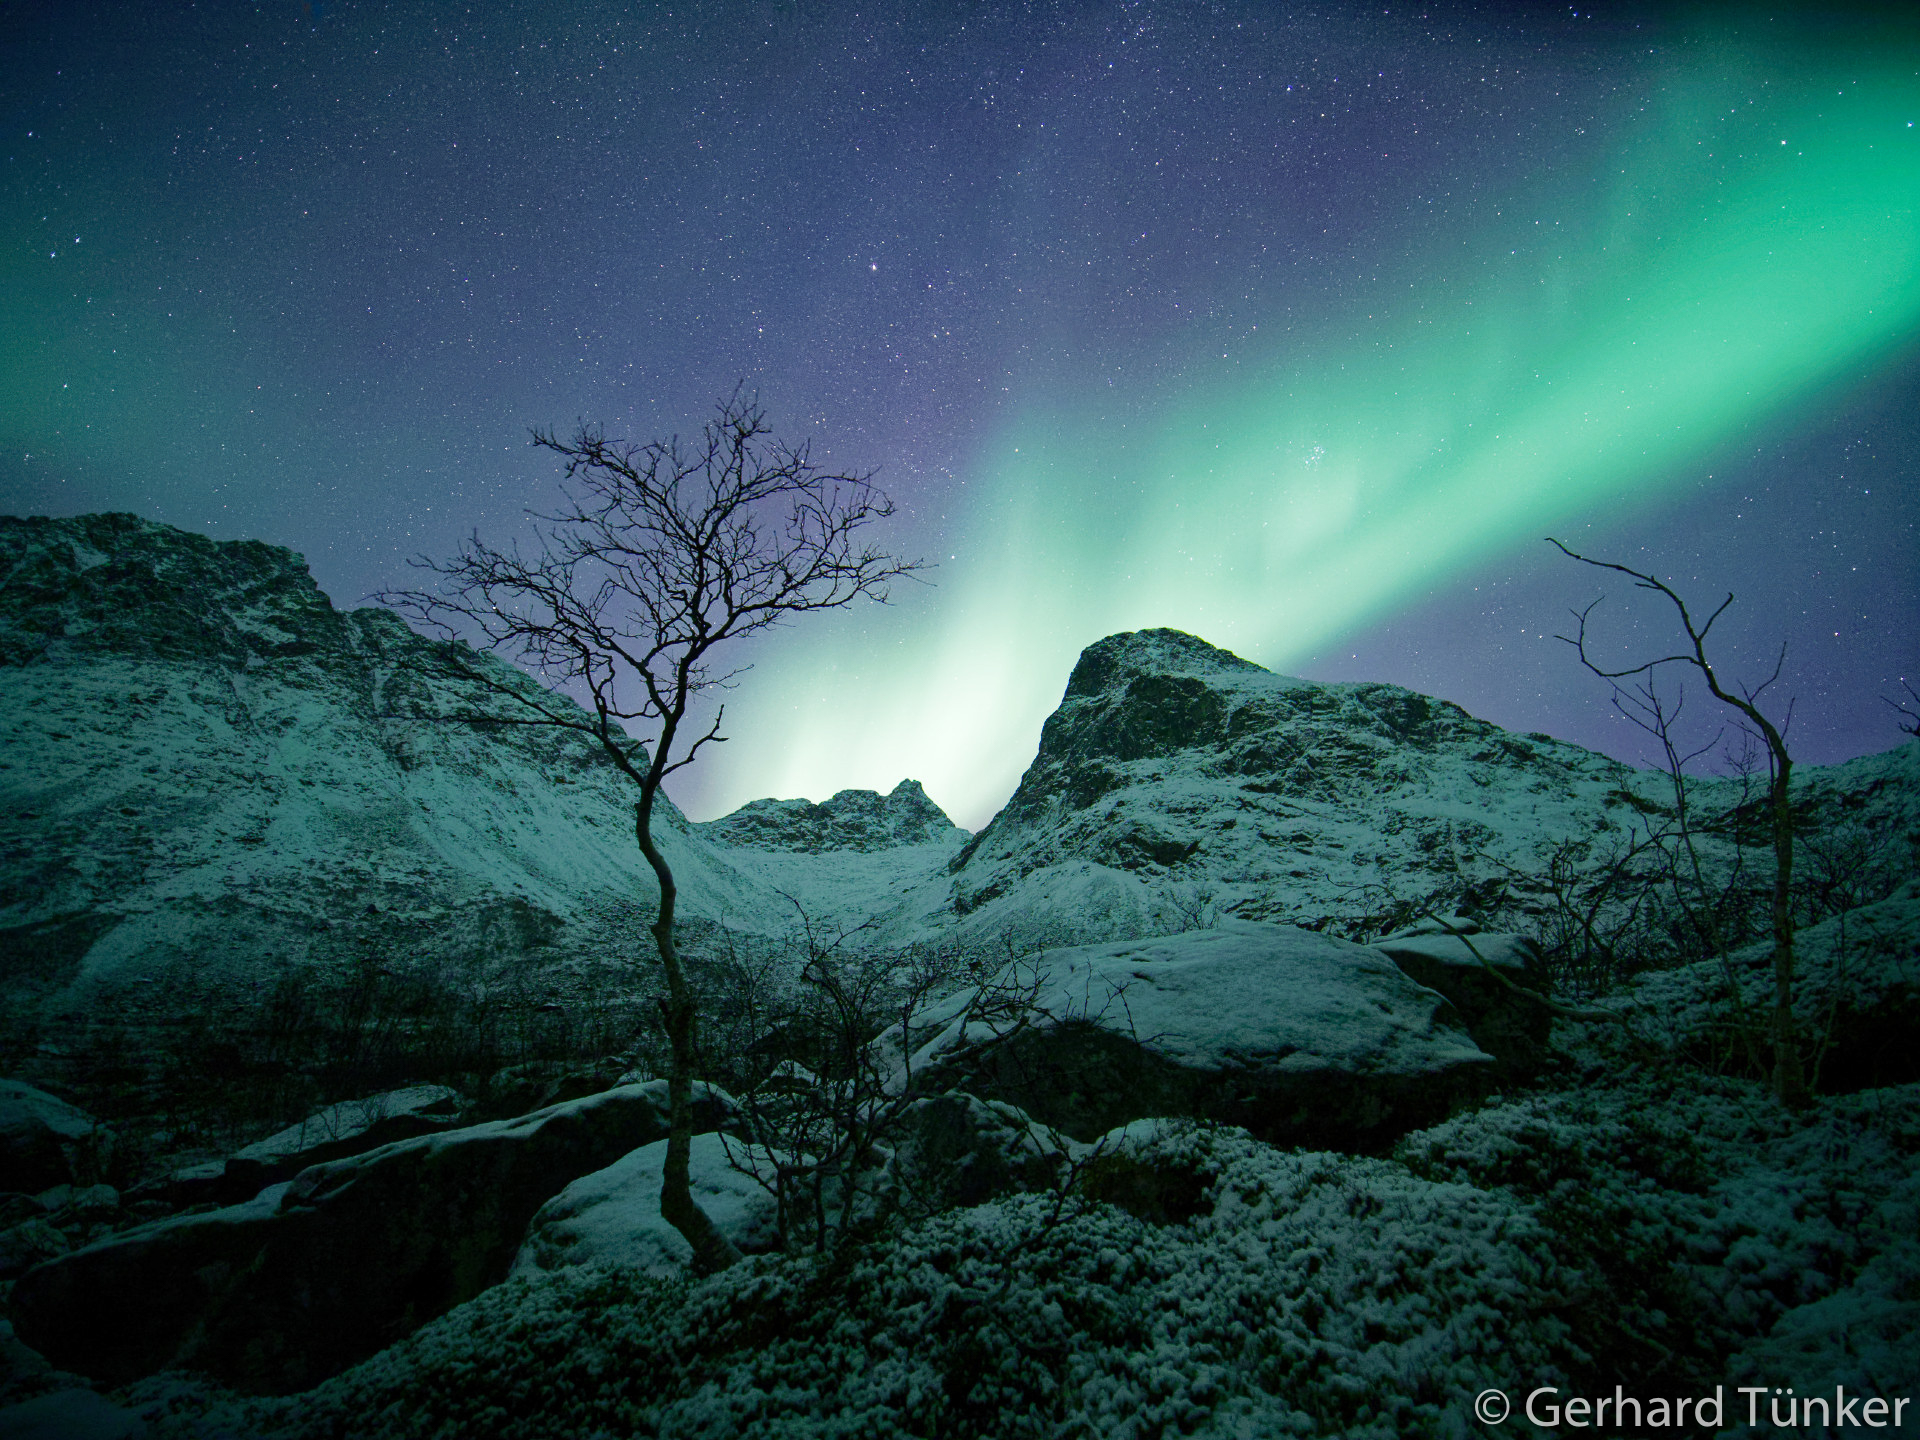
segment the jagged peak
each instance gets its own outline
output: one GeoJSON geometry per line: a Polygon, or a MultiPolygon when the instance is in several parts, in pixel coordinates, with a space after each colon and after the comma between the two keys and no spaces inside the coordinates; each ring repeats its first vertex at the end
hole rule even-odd
{"type": "Polygon", "coordinates": [[[341,642],[340,618],[296,552],[255,540],[220,541],[128,513],[98,513],[56,518],[0,516],[0,663],[19,664],[60,652],[118,653],[172,659],[294,655],[341,642]]]}
{"type": "Polygon", "coordinates": [[[1099,694],[1119,682],[1141,673],[1203,675],[1237,672],[1267,673],[1264,668],[1185,632],[1163,627],[1113,634],[1083,649],[1070,677],[1066,693],[1067,697],[1099,694]]]}
{"type": "Polygon", "coordinates": [[[727,843],[765,849],[816,851],[830,849],[872,850],[936,841],[961,833],[915,779],[905,779],[884,796],[871,789],[844,789],[824,801],[767,798],[751,801],[730,814],[698,828],[727,843]]]}

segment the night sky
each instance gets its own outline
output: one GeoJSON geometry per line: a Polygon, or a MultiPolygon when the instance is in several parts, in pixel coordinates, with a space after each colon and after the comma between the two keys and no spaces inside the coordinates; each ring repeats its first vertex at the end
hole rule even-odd
{"type": "Polygon", "coordinates": [[[1543,535],[1667,576],[1696,600],[1739,596],[1714,636],[1731,675],[1762,679],[1783,640],[1797,757],[1821,763],[1888,748],[1902,738],[1883,697],[1920,673],[1920,23],[1841,9],[1401,6],[412,3],[0,4],[0,511],[127,510],[223,539],[260,537],[301,551],[336,604],[353,605],[475,529],[499,541],[555,493],[556,467],[526,429],[593,418],[634,439],[695,428],[742,381],[778,427],[836,467],[874,470],[901,507],[885,538],[937,566],[882,608],[814,618],[760,646],[728,709],[733,741],[684,774],[675,796],[700,819],[760,795],[812,796],[917,777],[959,823],[978,828],[1009,794],[1080,648],[1112,631],[1170,624],[1291,674],[1404,683],[1519,731],[1545,731],[1629,758],[1646,752],[1553,632],[1595,595],[1610,654],[1640,658],[1671,647],[1671,625],[1545,545],[1543,535]]]}

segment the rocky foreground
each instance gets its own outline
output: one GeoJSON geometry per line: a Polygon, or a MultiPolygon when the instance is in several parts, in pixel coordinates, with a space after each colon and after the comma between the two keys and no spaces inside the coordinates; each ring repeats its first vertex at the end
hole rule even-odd
{"type": "Polygon", "coordinates": [[[1659,778],[1388,685],[1312,685],[1167,630],[1108,637],[1083,653],[1015,796],[978,836],[957,830],[918,787],[756,803],[712,823],[664,822],[708,999],[713,1079],[701,1092],[694,1190],[746,1260],[706,1280],[657,1211],[665,1092],[642,1042],[649,986],[635,936],[651,895],[620,776],[566,738],[450,723],[434,645],[380,611],[335,611],[288,551],[211,542],[126,516],[0,522],[0,697],[19,720],[1,755],[0,1275],[11,1329],[0,1342],[0,1435],[1448,1435],[1469,1433],[1481,1389],[1693,1394],[1742,1383],[1889,1396],[1920,1391],[1920,1065],[1920,745],[1799,776],[1808,859],[1798,992],[1819,1101],[1793,1116],[1765,1092],[1752,1024],[1770,984],[1750,801],[1735,781],[1698,786],[1696,843],[1727,953],[1689,954],[1688,910],[1644,860],[1675,819],[1659,778]],[[831,965],[859,1020],[821,1049],[822,1010],[787,1010],[806,962],[831,965]]]}

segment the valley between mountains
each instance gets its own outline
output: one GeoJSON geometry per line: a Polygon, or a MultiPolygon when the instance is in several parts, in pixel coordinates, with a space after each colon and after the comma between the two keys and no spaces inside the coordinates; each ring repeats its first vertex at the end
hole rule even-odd
{"type": "MultiPolygon", "coordinates": [[[[100,1421],[99,1435],[1467,1435],[1482,1389],[1693,1394],[1742,1383],[1920,1398],[1920,743],[1796,774],[1801,1007],[1818,1098],[1795,1114],[1769,1096],[1750,1018],[1769,1002],[1764,785],[1735,775],[1674,781],[1389,684],[1322,684],[1276,674],[1173,629],[1110,635],[1083,650],[1014,795],[981,832],[959,830],[916,783],[657,821],[701,993],[709,1065],[695,1188],[748,1259],[697,1281],[657,1212],[662,1087],[649,936],[657,888],[634,843],[631,784],[578,735],[462,719],[436,643],[379,608],[335,609],[295,554],[262,542],[218,543],[126,514],[0,521],[0,1099],[0,1277],[12,1315],[0,1423],[100,1421]],[[836,1071],[806,997],[829,970],[859,1018],[836,1071]],[[857,1157],[829,1165],[831,1091],[888,1118],[857,1157]],[[799,1222],[785,1175],[845,1221],[799,1222]]],[[[503,687],[537,682],[489,659],[503,687]]]]}

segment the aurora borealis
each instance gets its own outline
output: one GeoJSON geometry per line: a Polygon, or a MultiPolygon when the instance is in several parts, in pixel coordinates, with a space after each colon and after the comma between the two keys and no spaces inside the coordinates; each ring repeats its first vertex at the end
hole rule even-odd
{"type": "MultiPolygon", "coordinates": [[[[1171,624],[1294,674],[1410,684],[1506,725],[1631,753],[1603,693],[1550,637],[1595,583],[1539,542],[1546,532],[1668,575],[1703,598],[1737,590],[1725,654],[1763,671],[1784,639],[1802,758],[1836,760],[1900,738],[1880,698],[1920,671],[1920,214],[1920,25],[1876,12],[1455,7],[852,7],[264,5],[250,8],[15,6],[4,13],[5,185],[0,210],[0,509],[46,513],[125,508],[222,538],[260,537],[301,550],[336,603],[351,604],[474,528],[499,537],[554,481],[524,430],[588,416],[637,437],[695,425],[740,380],[833,464],[874,468],[902,507],[891,542],[938,565],[892,605],[781,633],[728,704],[733,742],[689,774],[677,797],[698,817],[753,799],[919,780],[963,824],[978,827],[1012,788],[1078,649],[1113,630],[1171,624]]],[[[1665,633],[1615,599],[1622,653],[1665,633]]]]}

